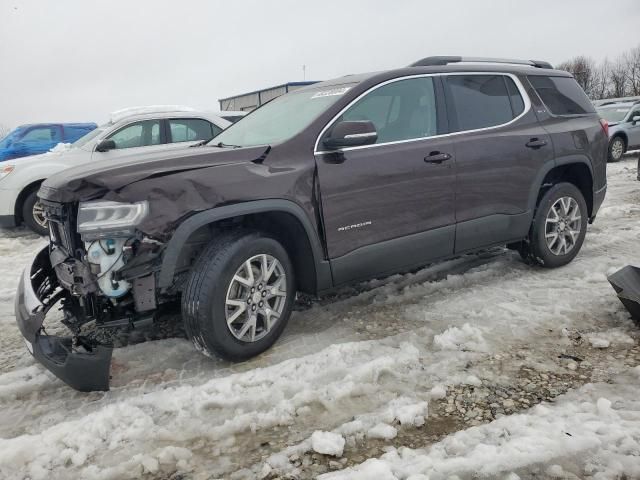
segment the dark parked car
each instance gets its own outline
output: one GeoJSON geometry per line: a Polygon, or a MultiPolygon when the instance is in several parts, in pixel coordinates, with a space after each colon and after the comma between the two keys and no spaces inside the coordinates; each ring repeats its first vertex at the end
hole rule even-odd
{"type": "Polygon", "coordinates": [[[16,128],[0,141],[0,161],[2,161],[45,153],[60,143],[72,143],[96,128],[98,124],[92,123],[63,123],[61,124],[38,124],[24,125],[16,128]]]}
{"type": "Polygon", "coordinates": [[[510,245],[529,263],[551,268],[566,265],[579,253],[589,223],[594,220],[605,195],[608,139],[605,128],[583,91],[571,76],[542,62],[473,59],[472,65],[460,57],[429,57],[408,67],[374,74],[352,75],[320,83],[277,98],[226,129],[208,144],[184,150],[97,163],[68,170],[45,181],[39,193],[50,225],[50,245],[39,252],[24,273],[16,298],[17,321],[29,348],[40,362],[72,386],[81,390],[108,389],[110,356],[109,330],[149,322],[164,304],[180,299],[186,332],[200,352],[239,361],[261,353],[275,342],[286,326],[297,291],[315,294],[344,284],[398,272],[494,245],[510,245]],[[42,327],[47,310],[60,301],[71,337],[47,335],[42,327]]]}

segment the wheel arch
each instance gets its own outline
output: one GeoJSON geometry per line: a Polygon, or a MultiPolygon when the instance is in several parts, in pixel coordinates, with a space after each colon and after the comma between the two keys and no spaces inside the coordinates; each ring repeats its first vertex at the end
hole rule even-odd
{"type": "Polygon", "coordinates": [[[530,193],[530,206],[534,212],[545,192],[552,186],[561,182],[567,182],[576,186],[582,193],[586,201],[590,219],[593,215],[594,209],[594,199],[593,172],[591,164],[587,159],[580,157],[572,157],[548,166],[538,174],[538,181],[534,183],[534,188],[530,193]]]}
{"type": "Polygon", "coordinates": [[[292,201],[280,199],[272,199],[247,202],[219,207],[197,213],[186,219],[175,231],[165,248],[158,277],[158,287],[162,292],[171,288],[177,275],[188,261],[193,259],[199,245],[211,238],[217,228],[233,228],[235,224],[247,225],[271,235],[281,242],[291,257],[300,290],[311,294],[331,287],[331,277],[329,263],[324,260],[324,251],[317,233],[309,217],[301,207],[292,201]]]}
{"type": "Polygon", "coordinates": [[[34,190],[38,189],[45,179],[45,178],[33,181],[25,186],[20,192],[17,197],[14,206],[14,213],[16,221],[16,225],[18,225],[24,221],[23,215],[22,211],[24,202],[28,195],[34,191],[34,190]]]}
{"type": "Polygon", "coordinates": [[[628,141],[628,137],[626,133],[622,130],[621,130],[614,133],[609,140],[609,146],[613,140],[617,137],[621,137],[623,139],[625,146],[625,150],[627,149],[629,144],[628,141]]]}

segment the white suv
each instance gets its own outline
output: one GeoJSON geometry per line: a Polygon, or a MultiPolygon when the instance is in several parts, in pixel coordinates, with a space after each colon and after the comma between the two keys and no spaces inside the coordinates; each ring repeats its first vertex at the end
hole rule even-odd
{"type": "Polygon", "coordinates": [[[37,195],[40,184],[48,177],[67,168],[84,163],[138,155],[145,153],[186,147],[198,142],[211,139],[232,123],[215,114],[198,112],[186,107],[157,107],[137,107],[118,111],[111,114],[111,120],[70,145],[60,145],[48,153],[22,158],[0,163],[0,227],[11,227],[23,223],[36,232],[43,235],[47,233],[47,227],[37,195]]]}

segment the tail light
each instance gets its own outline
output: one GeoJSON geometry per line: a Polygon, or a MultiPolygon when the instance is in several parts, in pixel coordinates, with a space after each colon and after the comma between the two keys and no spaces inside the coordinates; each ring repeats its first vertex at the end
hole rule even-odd
{"type": "Polygon", "coordinates": [[[607,137],[609,136],[609,126],[607,121],[606,120],[601,118],[600,121],[601,126],[604,132],[607,137]]]}

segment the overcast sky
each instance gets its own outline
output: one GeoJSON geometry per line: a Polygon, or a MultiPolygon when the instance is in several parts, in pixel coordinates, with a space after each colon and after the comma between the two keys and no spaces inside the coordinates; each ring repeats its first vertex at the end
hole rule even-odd
{"type": "Polygon", "coordinates": [[[439,1],[417,0],[326,0],[322,1],[256,0],[107,0],[0,0],[0,125],[14,127],[20,124],[47,121],[106,121],[109,112],[126,106],[157,104],[182,104],[217,111],[219,98],[303,78],[302,65],[307,64],[307,79],[326,79],[347,74],[398,67],[430,55],[463,55],[542,59],[556,63],[581,53],[597,59],[612,58],[640,41],[640,0],[453,0],[439,1]]]}

